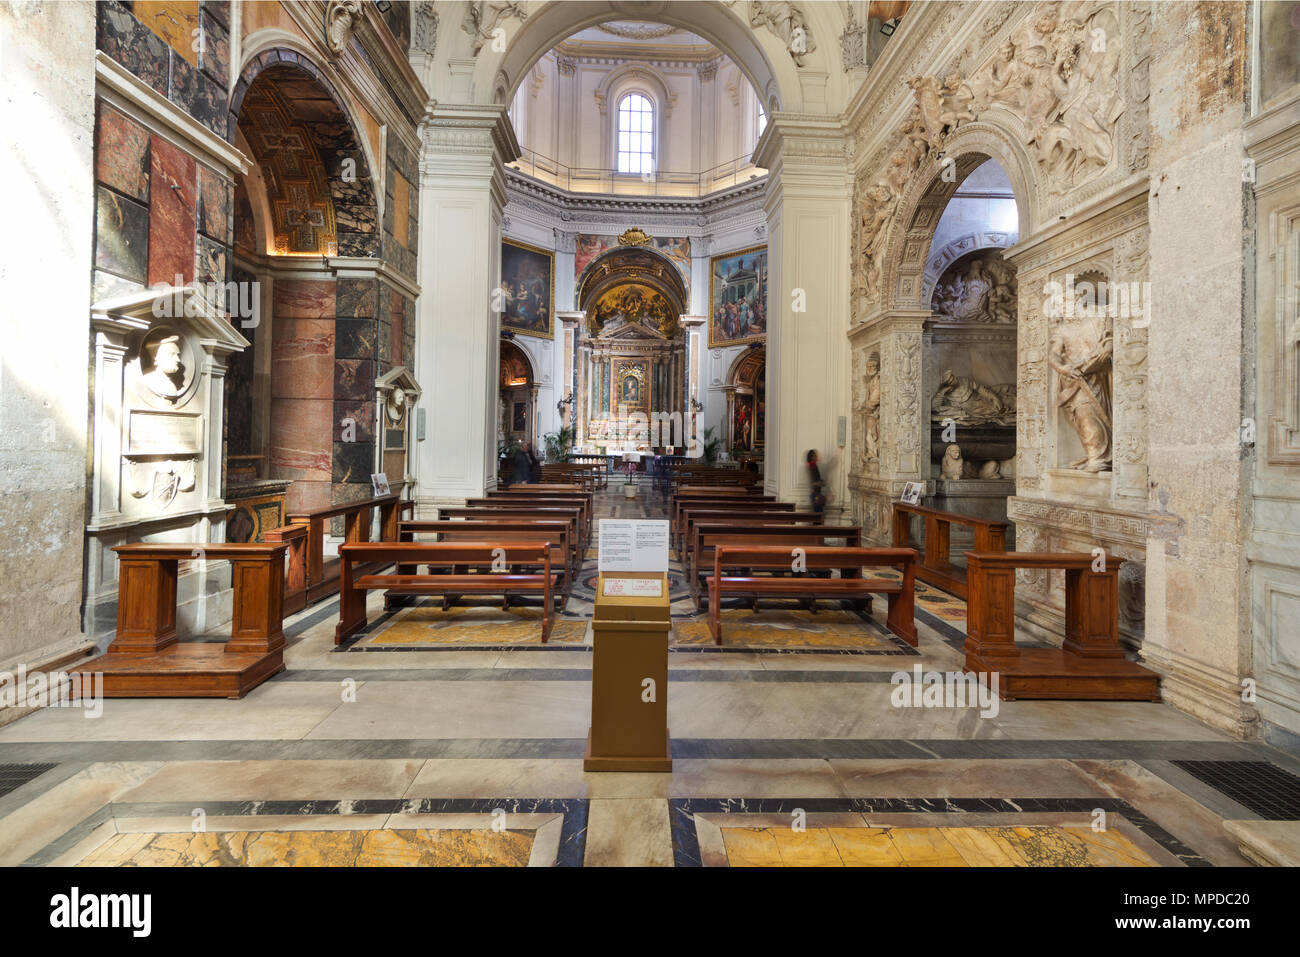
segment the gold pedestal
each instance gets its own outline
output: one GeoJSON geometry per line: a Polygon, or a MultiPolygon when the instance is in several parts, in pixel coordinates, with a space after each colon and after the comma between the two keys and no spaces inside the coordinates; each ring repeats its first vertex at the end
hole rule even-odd
{"type": "Polygon", "coordinates": [[[593,625],[594,643],[592,689],[592,718],[584,761],[585,771],[670,772],[672,768],[670,740],[667,726],[668,636],[671,627],[667,576],[662,572],[601,573],[598,580],[593,625]],[[658,596],[605,594],[607,578],[659,582],[658,596]]]}

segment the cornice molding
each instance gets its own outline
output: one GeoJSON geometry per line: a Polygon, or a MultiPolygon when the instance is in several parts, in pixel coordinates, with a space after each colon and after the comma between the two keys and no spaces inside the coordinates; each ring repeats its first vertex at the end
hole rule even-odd
{"type": "Polygon", "coordinates": [[[243,175],[247,175],[252,161],[238,149],[200,123],[101,51],[95,51],[96,88],[99,95],[136,118],[146,120],[146,125],[163,127],[154,131],[180,137],[185,145],[192,148],[206,164],[243,175]]]}

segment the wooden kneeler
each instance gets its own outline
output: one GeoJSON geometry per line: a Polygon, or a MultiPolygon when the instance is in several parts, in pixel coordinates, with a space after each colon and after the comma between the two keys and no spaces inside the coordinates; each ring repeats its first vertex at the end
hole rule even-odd
{"type": "Polygon", "coordinates": [[[1124,560],[1106,554],[1098,571],[1092,553],[966,553],[969,590],[968,602],[965,671],[982,675],[998,674],[998,693],[1002,699],[1119,700],[1160,701],[1158,673],[1128,660],[1118,640],[1118,571],[1124,560]],[[1015,571],[1021,568],[1066,570],[1066,634],[1061,648],[1023,648],[1015,645],[1015,571]]]}
{"type": "Polygon", "coordinates": [[[119,557],[118,615],[116,636],[104,655],[83,663],[71,671],[102,674],[104,697],[240,697],[283,669],[283,617],[286,544],[280,543],[134,543],[115,547],[119,557]],[[179,641],[176,631],[176,604],[179,561],[225,559],[232,565],[233,613],[230,638],[227,642],[179,641]]]}

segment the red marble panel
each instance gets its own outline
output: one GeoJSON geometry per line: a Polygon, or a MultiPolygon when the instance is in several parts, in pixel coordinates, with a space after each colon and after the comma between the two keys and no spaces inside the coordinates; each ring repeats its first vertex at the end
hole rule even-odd
{"type": "Polygon", "coordinates": [[[328,507],[331,503],[331,486],[330,482],[306,481],[297,481],[286,490],[286,514],[313,510],[328,507]]]}
{"type": "Polygon", "coordinates": [[[277,314],[272,321],[272,353],[271,384],[272,396],[276,398],[307,398],[325,400],[331,404],[334,397],[335,362],[334,357],[334,323],[329,320],[297,319],[285,318],[277,314]]]}
{"type": "Polygon", "coordinates": [[[195,269],[195,222],[197,199],[195,160],[184,151],[158,136],[151,136],[151,186],[148,284],[173,283],[179,274],[185,283],[193,280],[195,269]]]}
{"type": "Polygon", "coordinates": [[[147,202],[149,194],[150,162],[149,157],[149,134],[146,129],[106,103],[100,100],[97,126],[95,159],[97,180],[130,197],[147,202]]]}
{"type": "Polygon", "coordinates": [[[332,434],[333,402],[313,399],[271,399],[271,429],[270,454],[273,477],[301,481],[330,483],[332,471],[332,434]]]}
{"type": "Polygon", "coordinates": [[[277,280],[274,285],[273,297],[275,318],[309,319],[334,318],[336,283],[331,281],[307,280],[277,280]]]}

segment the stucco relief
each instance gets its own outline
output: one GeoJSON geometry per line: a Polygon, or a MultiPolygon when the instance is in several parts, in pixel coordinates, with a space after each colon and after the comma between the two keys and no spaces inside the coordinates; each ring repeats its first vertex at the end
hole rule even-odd
{"type": "Polygon", "coordinates": [[[987,60],[967,77],[954,70],[941,76],[922,74],[908,80],[915,103],[879,159],[855,176],[853,290],[855,318],[862,319],[867,304],[882,299],[889,231],[902,198],[926,163],[938,163],[941,174],[949,162],[941,157],[955,131],[1003,113],[1000,129],[1012,130],[1036,167],[1043,192],[1058,197],[1096,178],[1114,164],[1119,122],[1127,107],[1118,77],[1122,48],[1117,17],[1111,6],[1077,2],[1060,7],[1045,5],[1014,28],[987,60]]]}

